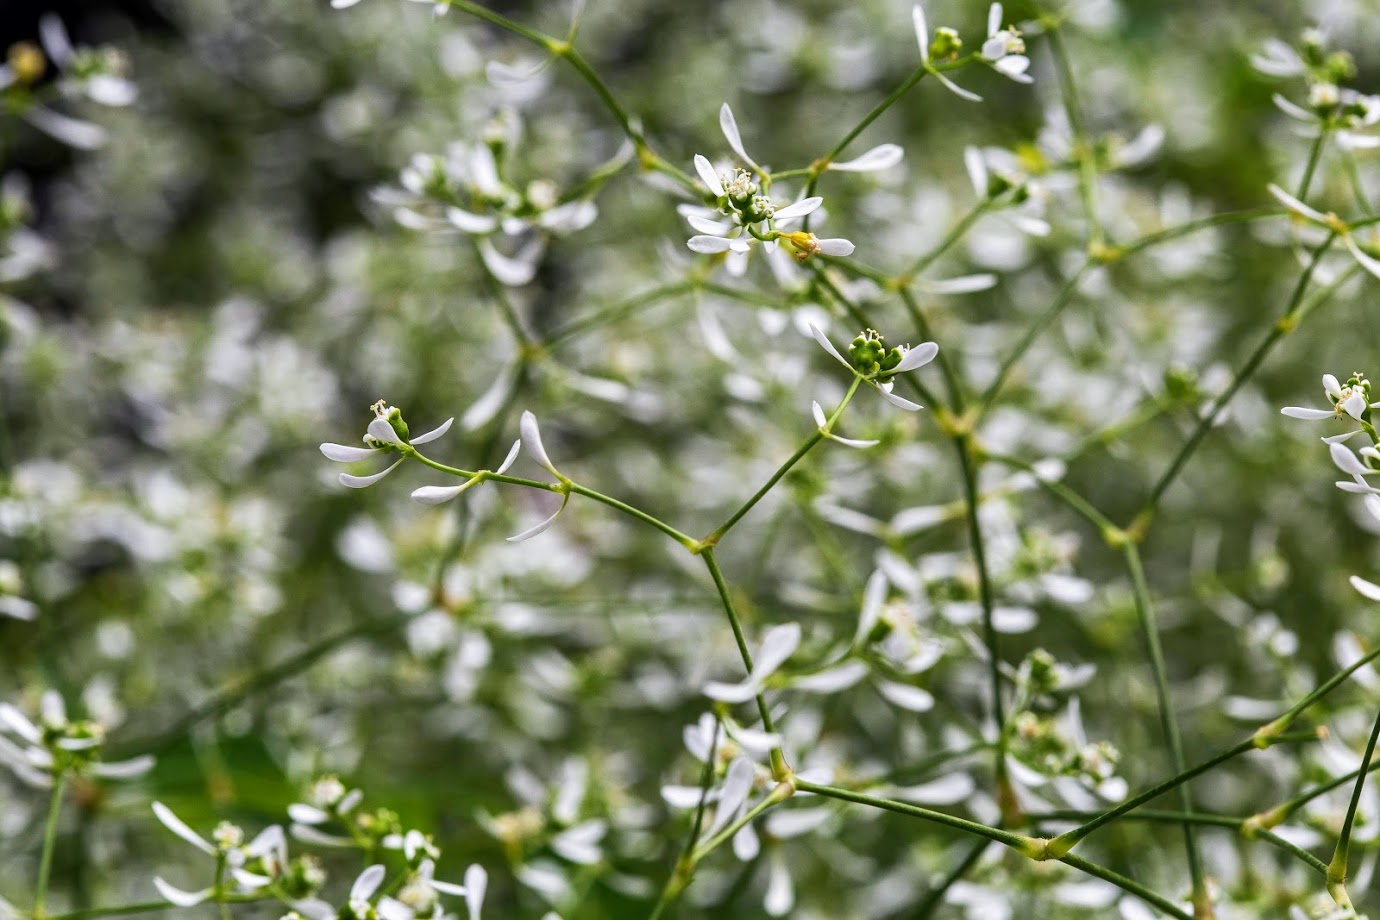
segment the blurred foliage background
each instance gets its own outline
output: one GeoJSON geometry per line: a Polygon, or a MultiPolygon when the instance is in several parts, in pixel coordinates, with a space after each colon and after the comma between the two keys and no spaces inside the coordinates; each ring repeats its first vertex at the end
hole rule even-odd
{"type": "MultiPolygon", "coordinates": [[[[460,12],[379,0],[336,12],[323,2],[183,0],[161,4],[58,7],[78,43],[119,47],[140,94],[127,108],[71,108],[109,131],[101,150],[72,151],[12,116],[0,136],[6,175],[28,177],[32,228],[47,245],[40,269],[0,284],[0,546],[9,592],[37,605],[33,621],[0,617],[0,696],[32,712],[44,686],[109,726],[111,754],[157,753],[158,767],[140,783],[82,785],[64,816],[53,885],[64,907],[147,900],[153,873],[196,888],[196,857],[147,818],[156,798],[203,830],[222,817],[255,828],[277,821],[315,775],[333,771],[443,846],[442,879],[479,860],[491,869],[491,915],[537,917],[548,902],[571,918],[644,917],[689,822],[660,799],[660,785],[698,780],[680,734],[705,708],[703,680],[740,674],[712,587],[690,557],[596,504],[575,502],[538,541],[513,546],[501,538],[550,510],[543,495],[485,486],[438,510],[408,502],[407,491],[440,478],[411,463],[367,491],[342,490],[317,444],[355,441],[378,397],[402,407],[415,432],[462,414],[517,360],[504,300],[537,336],[709,264],[686,250],[675,196],[630,165],[597,191],[598,221],[549,245],[532,284],[503,292],[488,278],[469,238],[401,229],[374,194],[420,153],[480,138],[497,112],[517,112],[524,133],[506,166],[519,182],[548,177],[569,190],[617,153],[622,135],[591,89],[560,61],[518,87],[490,83],[485,62],[539,63],[535,49],[460,12]],[[608,822],[599,862],[575,866],[546,851],[551,792],[577,761],[590,776],[580,815],[608,822]],[[547,826],[530,838],[496,840],[492,816],[523,814],[547,826]]],[[[1190,762],[1235,741],[1335,668],[1339,635],[1375,636],[1371,614],[1345,577],[1380,572],[1379,525],[1339,490],[1317,436],[1342,430],[1281,419],[1280,405],[1323,405],[1318,376],[1373,370],[1380,331],[1374,278],[1346,286],[1272,353],[1167,495],[1144,548],[1190,762]]],[[[784,289],[757,263],[744,279],[713,276],[759,302],[702,292],[645,305],[536,353],[494,419],[433,444],[433,457],[468,469],[497,464],[531,408],[562,471],[698,534],[718,523],[809,434],[809,401],[842,394],[839,370],[805,335],[803,322],[840,313],[816,287],[784,289]]],[[[1096,271],[1023,363],[980,432],[991,447],[1032,461],[1073,451],[1065,481],[1119,523],[1132,518],[1197,418],[1281,312],[1301,269],[1287,220],[1230,224],[1096,271]],[[1105,443],[1088,436],[1141,415],[1145,420],[1105,443]]],[[[1253,71],[1249,54],[1314,24],[1355,57],[1359,90],[1380,86],[1380,7],[1370,0],[1196,3],[1123,1],[1076,5],[1066,36],[1091,134],[1129,138],[1152,123],[1166,132],[1156,157],[1099,179],[1099,208],[1112,241],[1126,241],[1196,216],[1272,205],[1266,184],[1295,185],[1310,144],[1270,100],[1303,86],[1253,71]]],[[[728,100],[759,163],[806,167],[917,66],[909,3],[590,1],[576,42],[663,157],[688,172],[692,154],[726,155],[716,117],[728,100]]],[[[975,391],[1076,267],[1082,236],[1076,195],[1048,151],[1063,117],[1045,38],[1029,34],[1033,87],[976,67],[953,77],[987,98],[975,106],[925,79],[849,148],[899,142],[905,163],[879,174],[825,176],[829,232],[854,240],[861,261],[894,272],[939,242],[973,204],[961,153],[972,144],[1012,149],[1048,177],[1050,237],[1030,238],[990,215],[931,269],[933,277],[997,273],[992,291],[920,296],[935,336],[975,391]]],[[[934,609],[975,599],[956,464],[930,413],[906,417],[862,393],[844,433],[884,440],[874,453],[821,448],[720,551],[752,626],[801,621],[815,662],[855,628],[864,585],[882,549],[917,569],[934,609]],[[840,507],[886,520],[904,508],[938,506],[934,527],[880,539],[841,525],[840,507]]],[[[1005,601],[1036,613],[1037,624],[1003,639],[1011,664],[1035,647],[1100,668],[1080,697],[1089,736],[1116,744],[1132,789],[1170,774],[1124,568],[1093,529],[1039,492],[1005,489],[1011,471],[986,465],[984,510],[1005,601]],[[1076,602],[1029,587],[1052,572],[1092,583],[1076,602]]],[[[960,836],[889,815],[835,810],[832,835],[774,841],[750,864],[718,853],[681,915],[760,916],[769,862],[784,858],[795,877],[800,916],[905,917],[969,846],[960,836]]],[[[900,712],[861,689],[833,698],[790,697],[792,742],[846,776],[904,768],[977,735],[984,707],[982,670],[955,615],[926,625],[947,654],[920,682],[938,699],[930,714],[900,712]]],[[[1240,817],[1265,809],[1359,755],[1375,701],[1351,687],[1314,715],[1336,748],[1252,754],[1194,787],[1204,809],[1240,817]]],[[[1277,916],[1322,888],[1318,879],[1227,830],[1203,835],[1225,916],[1277,916]]],[[[1097,857],[1174,898],[1187,894],[1177,829],[1127,823],[1097,838],[1097,857]]],[[[0,892],[21,904],[33,878],[45,796],[0,779],[0,892]]],[[[1061,875],[990,853],[972,882],[1023,895],[1015,917],[1107,916],[1057,896],[1061,875]]],[[[1309,202],[1358,217],[1380,191],[1374,151],[1356,151],[1360,202],[1341,153],[1328,151],[1309,202]]],[[[894,293],[851,287],[893,341],[915,335],[894,293]]],[[[565,3],[491,3],[506,16],[559,36],[569,22],[565,3]]],[[[928,17],[980,45],[985,5],[934,2],[928,17]]],[[[1298,825],[1325,858],[1338,802],[1327,798],[1298,825]]],[[[38,8],[5,12],[6,43],[34,38],[38,8]]],[[[999,917],[970,891],[934,916],[999,917]]],[[[987,760],[970,760],[977,791],[960,808],[989,808],[987,760]]],[[[1372,858],[1379,810],[1368,799],[1362,858],[1372,858]]],[[[1009,21],[1038,17],[1031,3],[1008,4],[1009,21]]]]}

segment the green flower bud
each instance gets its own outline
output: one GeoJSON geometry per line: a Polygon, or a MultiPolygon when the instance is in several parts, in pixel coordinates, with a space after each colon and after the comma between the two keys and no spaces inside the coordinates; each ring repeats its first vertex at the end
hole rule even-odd
{"type": "Polygon", "coordinates": [[[963,46],[963,42],[956,31],[949,27],[939,27],[935,31],[930,47],[930,57],[931,61],[949,60],[957,57],[963,46]]]}

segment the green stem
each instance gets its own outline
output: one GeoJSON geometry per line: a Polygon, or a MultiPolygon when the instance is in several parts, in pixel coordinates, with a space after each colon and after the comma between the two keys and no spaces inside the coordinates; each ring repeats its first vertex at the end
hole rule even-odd
{"type": "MultiPolygon", "coordinates": [[[[722,605],[731,627],[746,671],[751,674],[753,667],[753,661],[731,591],[717,562],[713,547],[707,547],[699,554],[703,558],[718,591],[722,605]]],[[[790,773],[783,752],[778,745],[770,753],[773,775],[779,780],[785,779],[790,773]]],[[[775,727],[763,695],[759,691],[756,695],[756,701],[765,731],[775,734],[775,727]]]]}
{"type": "MultiPolygon", "coordinates": [[[[120,916],[186,909],[165,900],[153,901],[87,908],[62,914],[48,915],[47,920],[96,920],[103,917],[120,916]]],[[[256,903],[267,900],[259,895],[226,895],[222,900],[227,903],[256,903]]]]}
{"type": "Polygon", "coordinates": [[[979,840],[948,874],[926,894],[925,898],[917,908],[912,920],[928,920],[943,901],[948,890],[968,873],[991,845],[991,841],[979,840]]]}
{"type": "Polygon", "coordinates": [[[46,819],[32,912],[34,917],[42,920],[46,917],[45,904],[57,836],[63,796],[67,782],[67,777],[62,775],[55,778],[46,819]]]}
{"type": "Polygon", "coordinates": [[[709,749],[701,772],[700,783],[700,795],[693,820],[691,831],[667,880],[648,920],[658,920],[690,883],[694,870],[693,854],[702,829],[709,791],[713,782],[714,770],[722,724],[716,719],[709,749]]]}
{"type": "Polygon", "coordinates": [[[1048,31],[1051,52],[1058,72],[1062,103],[1068,119],[1072,136],[1073,150],[1079,169],[1079,193],[1088,226],[1088,249],[1091,253],[1101,246],[1104,235],[1097,212],[1096,197],[1096,170],[1095,153],[1088,138],[1071,63],[1060,28],[1052,24],[1048,31]]]}
{"type": "Polygon", "coordinates": [[[1326,869],[1328,888],[1341,907],[1351,907],[1344,885],[1347,876],[1349,849],[1354,822],[1365,780],[1380,733],[1380,713],[1377,714],[1357,775],[1342,828],[1331,860],[1326,869]]]}
{"type": "Polygon", "coordinates": [[[991,710],[997,732],[997,739],[994,752],[994,773],[1003,820],[1011,822],[1016,818],[1016,801],[1007,776],[1006,751],[1006,723],[1002,693],[999,640],[994,621],[995,602],[988,568],[980,519],[976,464],[972,455],[972,445],[968,436],[958,436],[953,439],[962,473],[965,498],[965,510],[971,550],[976,570],[983,618],[983,636],[988,655],[991,710]]]}
{"type": "Polygon", "coordinates": [[[860,376],[855,375],[842,401],[827,420],[824,429],[815,431],[806,440],[772,475],[752,496],[700,543],[712,546],[717,545],[721,538],[725,535],[770,492],[783,477],[818,444],[826,438],[856,393],[862,381],[860,376]]]}
{"type": "MultiPolygon", "coordinates": [[[[936,357],[936,361],[941,371],[949,397],[949,407],[956,413],[961,413],[965,402],[964,388],[948,356],[948,349],[942,347],[936,357]]],[[[918,301],[908,285],[903,284],[897,289],[909,316],[916,325],[918,334],[925,340],[930,341],[936,340],[933,330],[920,308],[918,301]]]]}
{"type": "Polygon", "coordinates": [[[903,277],[916,277],[929,268],[966,234],[991,205],[991,199],[984,197],[975,204],[949,231],[936,247],[929,252],[921,255],[903,272],[903,277]]]}
{"type": "Polygon", "coordinates": [[[691,858],[692,863],[698,863],[714,850],[730,839],[741,829],[769,809],[783,802],[795,793],[795,785],[791,780],[780,784],[760,802],[721,830],[694,852],[691,858]]]}
{"type": "MultiPolygon", "coordinates": [[[[1138,548],[1134,541],[1126,540],[1123,545],[1123,555],[1132,580],[1135,604],[1142,632],[1146,643],[1154,678],[1159,716],[1163,733],[1168,745],[1174,770],[1182,774],[1185,770],[1185,759],[1176,715],[1174,711],[1155,613],[1138,548]]],[[[1208,897],[1203,875],[1202,866],[1192,823],[1185,820],[1182,826],[1195,906],[1208,897]]],[[[1192,814],[1193,808],[1190,784],[1186,781],[1179,785],[1177,791],[1182,811],[1186,814],[1192,814]]]]}
{"type": "Polygon", "coordinates": [[[1036,340],[1071,301],[1079,283],[1095,263],[1089,259],[1084,261],[1077,271],[1067,280],[1052,303],[1025,331],[1011,353],[1003,360],[995,377],[979,398],[980,412],[985,415],[1013,370],[1036,340]]]}
{"type": "Polygon", "coordinates": [[[644,307],[683,295],[695,290],[697,283],[691,279],[658,286],[583,317],[578,317],[548,333],[545,338],[545,343],[549,347],[576,337],[610,323],[624,319],[644,307]]]}
{"type": "Polygon", "coordinates": [[[987,452],[984,456],[994,461],[1029,473],[1040,487],[1064,503],[1087,520],[1105,536],[1115,532],[1120,529],[1105,515],[1079,494],[1063,483],[1040,475],[1035,465],[1019,458],[987,452]]]}
{"type": "Polygon", "coordinates": [[[1311,147],[1309,157],[1306,163],[1305,168],[1295,195],[1299,200],[1304,200],[1309,191],[1329,133],[1328,127],[1324,127],[1319,133],[1311,147]]]}
{"type": "MultiPolygon", "coordinates": [[[[1295,323],[1304,307],[1304,295],[1318,265],[1335,238],[1333,232],[1314,251],[1311,259],[1295,286],[1284,314],[1251,354],[1225,390],[1213,401],[1207,413],[1201,416],[1189,439],[1154,486],[1142,514],[1153,514],[1165,492],[1174,481],[1205,436],[1212,428],[1221,412],[1244,384],[1249,380],[1278,342],[1294,329],[1295,323]]],[[[1324,290],[1336,290],[1332,286],[1324,290]]]]}

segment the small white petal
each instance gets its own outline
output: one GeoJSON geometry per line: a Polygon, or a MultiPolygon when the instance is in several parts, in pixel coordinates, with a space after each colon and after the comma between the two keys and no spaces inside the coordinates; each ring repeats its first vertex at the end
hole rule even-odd
{"type": "Polygon", "coordinates": [[[515,461],[519,454],[522,442],[518,440],[514,442],[504,460],[494,472],[499,475],[505,474],[515,461]]]}
{"type": "Polygon", "coordinates": [[[1335,483],[1336,487],[1343,491],[1354,494],[1361,494],[1365,495],[1380,494],[1380,490],[1358,481],[1339,481],[1335,483]]]}
{"type": "Polygon", "coordinates": [[[818,427],[822,429],[827,425],[827,418],[820,404],[816,401],[812,401],[812,415],[818,427]]]}
{"type": "Polygon", "coordinates": [[[823,198],[818,196],[803,199],[790,205],[775,211],[774,218],[778,221],[790,220],[808,215],[818,209],[823,202],[823,198]]]}
{"type": "MultiPolygon", "coordinates": [[[[310,920],[336,920],[336,911],[331,905],[321,899],[311,898],[289,902],[294,910],[310,920]]],[[[351,4],[356,0],[350,0],[351,4]]]]}
{"type": "Polygon", "coordinates": [[[972,187],[979,198],[985,198],[989,195],[990,179],[984,156],[979,148],[972,146],[967,146],[964,151],[964,162],[972,187]]]}
{"type": "Polygon", "coordinates": [[[41,730],[18,709],[9,703],[0,703],[0,722],[22,738],[32,744],[39,745],[43,743],[43,736],[41,730]]]}
{"type": "Polygon", "coordinates": [[[431,486],[421,487],[410,493],[413,500],[425,505],[438,505],[451,500],[480,481],[480,478],[476,476],[458,485],[447,487],[431,486]]]}
{"type": "Polygon", "coordinates": [[[829,163],[828,169],[836,171],[869,172],[885,170],[899,164],[904,156],[904,151],[899,145],[892,143],[885,143],[872,148],[853,160],[829,163]]]}
{"type": "Polygon", "coordinates": [[[721,790],[714,820],[706,834],[711,837],[734,819],[750,793],[755,775],[755,769],[752,761],[745,757],[738,757],[730,764],[721,790]]]}
{"type": "Polygon", "coordinates": [[[97,763],[90,768],[92,775],[108,779],[126,779],[135,778],[146,774],[154,767],[156,762],[154,757],[150,755],[143,755],[122,761],[97,763]]]}
{"type": "Polygon", "coordinates": [[[733,684],[714,681],[707,682],[703,688],[703,692],[707,697],[722,702],[734,704],[747,702],[757,695],[759,687],[751,680],[733,684]]]}
{"type": "Polygon", "coordinates": [[[1355,419],[1360,420],[1368,407],[1364,397],[1358,393],[1349,397],[1341,403],[1341,408],[1355,419]]]}
{"type": "Polygon", "coordinates": [[[1338,378],[1331,374],[1324,374],[1322,377],[1322,384],[1326,393],[1335,398],[1340,398],[1342,390],[1338,378]]]}
{"type": "Polygon", "coordinates": [[[747,154],[743,146],[736,120],[728,104],[724,103],[721,108],[720,115],[720,126],[731,148],[745,162],[755,169],[759,169],[756,164],[747,154]]]}
{"type": "Polygon", "coordinates": [[[338,10],[352,7],[360,2],[360,0],[330,0],[330,4],[333,8],[338,10]]]}
{"type": "Polygon", "coordinates": [[[755,659],[752,674],[755,681],[759,683],[778,669],[798,647],[802,636],[802,630],[799,624],[793,622],[772,627],[765,634],[755,659]]]}
{"type": "Polygon", "coordinates": [[[854,370],[852,364],[844,358],[830,341],[818,327],[811,323],[808,327],[811,335],[824,349],[843,365],[851,370],[854,370]]]}
{"type": "Polygon", "coordinates": [[[1325,410],[1302,407],[1285,407],[1281,409],[1281,414],[1287,417],[1304,420],[1318,420],[1327,419],[1335,417],[1335,411],[1331,410],[1325,410]]]}
{"type": "Polygon", "coordinates": [[[454,421],[453,416],[437,427],[420,435],[411,438],[409,443],[416,445],[428,443],[442,437],[450,428],[454,421]]]}
{"type": "Polygon", "coordinates": [[[367,430],[368,434],[377,441],[394,444],[401,444],[402,440],[391,424],[385,419],[376,417],[369,424],[367,430]]]}
{"type": "Polygon", "coordinates": [[[191,907],[203,903],[212,895],[214,889],[208,888],[194,892],[190,892],[179,889],[169,884],[159,877],[154,877],[153,884],[163,898],[167,901],[179,907],[191,907]]]}
{"type": "Polygon", "coordinates": [[[1291,211],[1312,221],[1325,226],[1329,226],[1327,216],[1307,205],[1277,185],[1271,183],[1267,188],[1270,194],[1291,211]]]}
{"type": "Polygon", "coordinates": [[[1311,124],[1317,124],[1318,118],[1316,114],[1294,103],[1276,92],[1272,97],[1274,104],[1287,115],[1300,121],[1311,124]]]}
{"type": "Polygon", "coordinates": [[[929,62],[929,37],[926,16],[922,6],[916,3],[912,10],[912,19],[922,65],[929,62]]]}
{"type": "Polygon", "coordinates": [[[925,342],[907,350],[899,363],[890,373],[894,374],[913,370],[929,363],[936,357],[939,351],[939,346],[932,342],[925,342]]]}
{"type": "Polygon", "coordinates": [[[719,221],[692,214],[686,216],[687,223],[700,234],[716,237],[723,237],[735,226],[727,221],[719,221]]]}
{"type": "Polygon", "coordinates": [[[947,279],[931,280],[921,279],[920,286],[929,292],[937,294],[963,294],[980,292],[992,289],[998,282],[997,275],[989,273],[981,273],[972,275],[960,276],[947,279]]]}
{"type": "Polygon", "coordinates": [[[324,833],[309,825],[296,823],[290,826],[291,837],[305,843],[321,846],[345,848],[354,848],[357,844],[352,838],[324,833]]]}
{"type": "Polygon", "coordinates": [[[690,238],[687,242],[688,249],[703,254],[716,254],[726,252],[733,248],[734,241],[719,236],[707,235],[698,235],[690,238]]]}
{"type": "Polygon", "coordinates": [[[1010,55],[1002,58],[994,63],[994,68],[1001,73],[1016,82],[1027,84],[1033,83],[1033,78],[1026,73],[1031,61],[1023,55],[1010,55]]]}
{"type": "Polygon", "coordinates": [[[694,158],[695,169],[700,178],[712,194],[717,198],[723,197],[725,193],[721,182],[710,161],[702,155],[696,154],[694,158]]]}
{"type": "Polygon", "coordinates": [[[550,516],[536,525],[513,536],[506,538],[508,542],[521,542],[536,536],[547,530],[565,508],[570,498],[566,495],[559,508],[550,516]]]}
{"type": "Polygon", "coordinates": [[[535,276],[542,249],[541,240],[535,239],[511,257],[498,251],[489,239],[482,239],[478,245],[482,261],[494,278],[506,286],[519,287],[530,283],[535,276]]]}
{"type": "Polygon", "coordinates": [[[1366,598],[1373,601],[1380,601],[1380,586],[1357,576],[1351,576],[1349,580],[1352,587],[1366,598]]]}
{"type": "Polygon", "coordinates": [[[376,907],[377,914],[380,920],[414,920],[414,914],[413,910],[397,900],[389,896],[384,896],[377,902],[376,907]]]}
{"type": "Polygon", "coordinates": [[[800,678],[792,682],[792,687],[808,692],[833,693],[855,685],[867,675],[867,668],[864,663],[854,660],[812,675],[800,678]]]}
{"type": "Polygon", "coordinates": [[[32,125],[59,141],[79,150],[94,150],[105,144],[108,135],[104,128],[92,123],[69,117],[51,109],[41,106],[34,106],[27,111],[24,116],[32,125]]]}
{"type": "Polygon", "coordinates": [[[338,478],[340,483],[346,487],[358,489],[365,488],[377,482],[388,475],[402,463],[405,458],[400,458],[391,465],[378,473],[363,477],[342,473],[338,478]]]}
{"type": "Polygon", "coordinates": [[[896,395],[891,391],[889,384],[880,384],[876,388],[880,395],[889,402],[898,407],[907,411],[918,411],[924,408],[923,406],[896,395]]]}
{"type": "Polygon", "coordinates": [[[368,458],[378,453],[377,449],[348,446],[328,442],[320,445],[320,452],[330,460],[341,462],[352,462],[368,458]]]}
{"type": "Polygon", "coordinates": [[[590,226],[598,218],[598,208],[591,200],[581,199],[562,204],[543,212],[537,219],[537,226],[558,234],[572,233],[590,226]]]}
{"type": "Polygon", "coordinates": [[[59,68],[65,69],[74,56],[74,50],[67,32],[60,18],[56,14],[48,13],[39,18],[40,43],[51,61],[59,68]]]}
{"type": "Polygon", "coordinates": [[[851,241],[841,238],[816,239],[816,245],[820,254],[831,256],[848,256],[854,252],[855,246],[851,241]]]}
{"type": "Polygon", "coordinates": [[[352,886],[349,894],[350,900],[367,900],[372,897],[385,877],[386,871],[383,865],[376,864],[368,867],[357,877],[352,886]]]}
{"type": "Polygon", "coordinates": [[[464,878],[465,895],[470,920],[479,920],[487,885],[487,874],[481,865],[475,864],[467,868],[464,878]]]}
{"type": "Polygon", "coordinates": [[[464,896],[468,893],[463,885],[437,880],[428,880],[427,884],[438,892],[455,896],[464,896]]]}
{"type": "Polygon", "coordinates": [[[521,441],[525,446],[530,456],[540,465],[559,478],[560,476],[544,447],[536,417],[530,410],[525,410],[522,414],[520,421],[520,429],[521,441]]]}
{"type": "Polygon", "coordinates": [[[982,102],[982,97],[975,93],[959,86],[944,74],[936,70],[932,73],[943,85],[953,93],[961,98],[974,102],[982,102]]]}
{"type": "Polygon", "coordinates": [[[995,2],[990,5],[988,14],[987,31],[988,36],[994,35],[1001,30],[1003,14],[1003,8],[1001,2],[995,2]]]}
{"type": "Polygon", "coordinates": [[[1346,474],[1354,476],[1364,476],[1373,472],[1363,464],[1357,456],[1349,449],[1338,443],[1329,444],[1329,451],[1334,464],[1346,474]]]}
{"type": "Polygon", "coordinates": [[[763,904],[764,909],[770,917],[783,917],[790,913],[795,903],[795,892],[791,876],[779,853],[770,860],[768,882],[763,904]]]}
{"type": "Polygon", "coordinates": [[[1344,236],[1344,243],[1354,258],[1364,269],[1375,277],[1380,278],[1380,261],[1364,252],[1355,241],[1352,235],[1349,233],[1344,236]]]}
{"type": "Polygon", "coordinates": [[[920,688],[905,684],[889,681],[878,680],[876,684],[878,692],[889,702],[896,706],[911,712],[928,712],[933,706],[935,701],[933,696],[928,692],[920,688]]]}
{"type": "Polygon", "coordinates": [[[168,808],[160,802],[156,801],[152,803],[152,809],[156,817],[166,828],[185,841],[208,855],[214,855],[216,851],[215,847],[197,834],[168,808]]]}
{"type": "Polygon", "coordinates": [[[828,435],[828,439],[844,446],[856,449],[864,449],[876,446],[881,441],[876,439],[854,439],[842,437],[831,433],[828,435]]]}
{"type": "Polygon", "coordinates": [[[452,225],[466,233],[479,235],[493,232],[497,227],[497,219],[491,215],[480,215],[455,207],[449,207],[446,211],[447,218],[452,225]]]}
{"type": "Polygon", "coordinates": [[[485,68],[485,73],[488,80],[493,86],[502,88],[518,86],[529,81],[546,69],[552,58],[547,58],[535,66],[528,64],[518,65],[497,61],[489,61],[485,68]]]}

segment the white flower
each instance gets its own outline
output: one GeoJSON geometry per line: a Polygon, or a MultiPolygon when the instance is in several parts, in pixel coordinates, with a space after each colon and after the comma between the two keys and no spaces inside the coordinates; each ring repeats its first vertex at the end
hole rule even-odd
{"type": "Polygon", "coordinates": [[[812,401],[812,415],[819,431],[825,438],[852,448],[865,448],[874,446],[881,442],[874,439],[863,440],[844,438],[833,433],[823,410],[818,401],[812,401]]]}
{"type": "Polygon", "coordinates": [[[765,632],[750,673],[744,681],[734,684],[711,681],[704,686],[704,693],[711,698],[724,702],[739,703],[752,699],[761,692],[767,679],[778,670],[796,649],[801,639],[801,627],[796,623],[787,623],[770,628],[765,632]]]}
{"type": "MultiPolygon", "coordinates": [[[[762,175],[762,169],[745,153],[737,124],[730,107],[725,102],[720,111],[720,124],[729,145],[751,169],[736,168],[719,174],[707,158],[699,154],[694,157],[695,169],[705,187],[715,200],[715,207],[682,206],[679,210],[697,234],[688,239],[687,248],[702,254],[730,254],[729,268],[732,273],[741,274],[746,265],[744,258],[755,242],[761,241],[770,246],[780,239],[802,262],[814,255],[846,256],[854,251],[853,243],[843,239],[820,239],[808,231],[782,232],[781,227],[814,213],[824,201],[821,197],[811,196],[780,207],[764,193],[754,174],[762,175]]],[[[838,169],[860,171],[888,168],[900,160],[901,150],[897,145],[881,145],[855,160],[836,165],[838,169]]]]}
{"type": "Polygon", "coordinates": [[[923,7],[917,4],[912,8],[912,20],[922,65],[948,89],[955,94],[969,101],[982,101],[982,97],[955,84],[942,72],[931,66],[930,47],[930,39],[926,16],[923,7]]]}
{"type": "Polygon", "coordinates": [[[856,360],[866,362],[861,369],[843,356],[817,326],[809,324],[809,332],[829,354],[875,389],[890,403],[908,411],[919,411],[922,406],[893,394],[894,382],[891,378],[898,374],[917,369],[931,362],[940,350],[936,343],[922,343],[912,348],[904,347],[885,349],[879,334],[872,330],[866,330],[855,339],[849,350],[856,360]]]}
{"type": "Polygon", "coordinates": [[[135,85],[118,72],[124,67],[124,58],[115,50],[74,47],[60,17],[50,13],[44,15],[39,22],[40,41],[49,58],[62,75],[61,88],[65,95],[82,95],[96,103],[112,107],[128,106],[136,100],[138,94],[135,85]]]}
{"type": "Polygon", "coordinates": [[[1307,205],[1278,186],[1271,183],[1268,187],[1269,193],[1295,215],[1341,236],[1344,244],[1352,256],[1363,269],[1380,279],[1380,260],[1361,249],[1346,223],[1334,213],[1325,214],[1307,205]]]}
{"type": "Polygon", "coordinates": [[[521,440],[515,441],[503,462],[494,471],[480,471],[459,485],[446,487],[428,486],[415,489],[410,496],[421,504],[436,505],[449,501],[471,487],[484,481],[491,475],[502,475],[510,468],[517,458],[521,445],[521,440]]]}
{"type": "Polygon", "coordinates": [[[1025,44],[1019,31],[1013,26],[1002,27],[1003,11],[1002,4],[998,2],[989,7],[987,38],[981,49],[982,57],[990,62],[996,70],[1015,81],[1028,84],[1034,81],[1026,72],[1030,64],[1029,58],[1025,56],[1025,44]]]}
{"type": "Polygon", "coordinates": [[[144,755],[124,761],[106,763],[98,760],[105,737],[105,728],[99,723],[87,720],[69,721],[62,698],[56,691],[48,690],[41,697],[39,723],[35,724],[16,707],[7,703],[0,703],[0,763],[10,768],[21,781],[38,788],[50,788],[56,775],[74,773],[115,780],[134,778],[147,773],[154,765],[154,757],[144,755]]]}
{"type": "Polygon", "coordinates": [[[1345,388],[1334,375],[1326,374],[1322,378],[1323,387],[1332,405],[1330,409],[1319,409],[1289,406],[1281,409],[1281,414],[1291,418],[1307,420],[1340,419],[1345,414],[1360,422],[1369,408],[1380,407],[1380,403],[1367,403],[1370,392],[1370,382],[1357,375],[1349,379],[1345,388]]]}
{"type": "MultiPolygon", "coordinates": [[[[564,487],[562,502],[555,512],[537,524],[513,536],[506,538],[510,542],[520,542],[536,536],[545,531],[555,520],[565,508],[569,501],[570,493],[569,488],[570,480],[558,471],[550,459],[544,447],[536,418],[532,412],[525,410],[521,417],[520,424],[521,442],[526,448],[529,455],[538,463],[554,475],[564,487]]],[[[515,455],[510,451],[510,457],[515,455]]]]}
{"type": "MultiPolygon", "coordinates": [[[[181,839],[226,866],[244,892],[256,892],[268,886],[285,870],[287,863],[286,840],[281,827],[276,825],[266,828],[246,845],[242,829],[228,822],[222,822],[215,829],[210,842],[199,835],[162,803],[155,801],[151,807],[159,822],[181,839]]],[[[210,898],[215,892],[213,886],[193,892],[176,888],[156,876],[152,882],[165,899],[178,906],[194,906],[210,898]]]]}
{"type": "MultiPolygon", "coordinates": [[[[392,452],[401,453],[404,445],[414,446],[431,442],[441,437],[448,431],[454,420],[449,418],[439,426],[423,434],[405,440],[395,427],[395,423],[402,425],[400,411],[380,400],[371,407],[376,417],[371,421],[363,438],[364,447],[354,447],[333,443],[322,443],[319,449],[324,456],[334,461],[349,463],[392,452]]],[[[368,476],[359,476],[343,473],[339,476],[340,484],[352,488],[365,488],[379,481],[395,469],[407,458],[404,454],[382,471],[368,476]]]]}
{"type": "Polygon", "coordinates": [[[866,172],[881,171],[892,167],[900,163],[904,157],[904,152],[899,145],[892,143],[884,143],[869,150],[854,159],[842,162],[830,162],[827,168],[834,171],[857,172],[866,172]]]}
{"type": "Polygon", "coordinates": [[[1258,71],[1269,76],[1284,77],[1300,76],[1308,71],[1301,57],[1293,47],[1282,40],[1273,38],[1265,40],[1262,51],[1250,55],[1250,63],[1258,71]]]}

